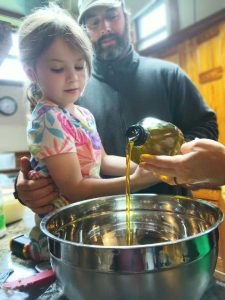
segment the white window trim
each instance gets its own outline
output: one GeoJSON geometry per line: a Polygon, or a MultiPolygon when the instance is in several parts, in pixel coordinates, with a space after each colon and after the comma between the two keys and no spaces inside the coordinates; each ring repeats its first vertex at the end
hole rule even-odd
{"type": "Polygon", "coordinates": [[[137,14],[133,17],[133,21],[135,25],[136,33],[136,47],[138,51],[143,50],[154,44],[161,41],[167,37],[168,37],[169,33],[169,26],[167,8],[167,0],[154,0],[143,9],[137,14]],[[160,28],[160,29],[153,32],[148,35],[144,38],[140,39],[139,27],[138,24],[141,18],[155,10],[158,7],[164,3],[166,6],[166,26],[160,28]],[[160,36],[161,33],[161,38],[160,36]]]}
{"type": "MultiPolygon", "coordinates": [[[[14,44],[17,43],[15,36],[13,39],[13,44],[10,50],[8,55],[6,56],[4,60],[0,66],[0,81],[6,81],[19,82],[23,83],[27,81],[28,81],[19,59],[19,56],[18,49],[12,51],[12,47],[16,47],[17,49],[17,45],[14,44]],[[6,65],[9,60],[12,62],[14,61],[15,63],[16,70],[11,68],[6,65]],[[8,70],[10,71],[5,71],[8,70]]],[[[13,35],[17,34],[15,33],[13,33],[13,35]]]]}

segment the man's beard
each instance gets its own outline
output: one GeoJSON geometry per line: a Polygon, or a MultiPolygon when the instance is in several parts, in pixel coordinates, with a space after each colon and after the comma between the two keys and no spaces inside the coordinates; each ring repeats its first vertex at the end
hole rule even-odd
{"type": "Polygon", "coordinates": [[[105,35],[99,39],[96,43],[93,43],[94,50],[97,58],[101,60],[114,60],[119,58],[123,56],[126,51],[127,51],[129,43],[129,39],[127,31],[125,29],[125,32],[121,35],[110,33],[107,35],[105,35]],[[104,48],[103,49],[102,44],[106,39],[114,39],[115,41],[115,45],[112,45],[104,48]]]}

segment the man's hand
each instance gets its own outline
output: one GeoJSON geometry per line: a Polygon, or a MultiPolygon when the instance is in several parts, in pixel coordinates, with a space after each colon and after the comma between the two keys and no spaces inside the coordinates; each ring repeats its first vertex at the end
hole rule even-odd
{"type": "Polygon", "coordinates": [[[225,147],[218,142],[206,139],[196,139],[194,140],[183,144],[181,148],[181,154],[173,156],[159,156],[143,155],[141,164],[143,168],[150,170],[157,176],[163,175],[165,178],[169,177],[175,179],[170,182],[164,180],[170,184],[176,184],[187,185],[191,188],[204,188],[202,187],[210,188],[224,185],[225,181],[225,176],[224,172],[225,166],[225,147]]]}
{"type": "Polygon", "coordinates": [[[58,197],[58,192],[51,178],[43,178],[36,180],[28,180],[28,174],[31,168],[29,160],[27,157],[22,157],[20,161],[21,166],[21,170],[19,173],[16,187],[19,197],[23,203],[27,206],[34,212],[38,214],[45,214],[51,212],[55,207],[50,203],[58,197]]]}

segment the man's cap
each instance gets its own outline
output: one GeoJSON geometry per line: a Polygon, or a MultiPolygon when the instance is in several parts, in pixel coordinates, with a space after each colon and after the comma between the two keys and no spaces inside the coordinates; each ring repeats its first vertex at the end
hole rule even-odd
{"type": "Polygon", "coordinates": [[[79,0],[78,3],[79,14],[78,19],[79,24],[82,24],[83,20],[83,18],[85,14],[89,9],[100,6],[115,7],[119,7],[122,5],[123,1],[124,0],[79,0]]]}

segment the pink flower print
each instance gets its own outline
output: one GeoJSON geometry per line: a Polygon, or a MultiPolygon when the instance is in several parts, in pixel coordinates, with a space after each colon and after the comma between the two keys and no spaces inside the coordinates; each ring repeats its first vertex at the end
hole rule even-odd
{"type": "Polygon", "coordinates": [[[75,128],[73,124],[68,120],[67,116],[65,116],[60,113],[57,114],[57,119],[58,119],[61,125],[63,130],[74,138],[74,140],[77,146],[79,146],[90,143],[90,141],[85,131],[80,128],[75,128]]]}
{"type": "Polygon", "coordinates": [[[64,153],[68,153],[72,151],[73,148],[70,143],[70,139],[71,138],[67,137],[66,138],[62,144],[60,143],[58,143],[57,139],[54,138],[53,141],[53,147],[51,149],[47,146],[42,147],[44,148],[42,152],[40,152],[40,157],[47,157],[52,156],[56,154],[64,153]]]}
{"type": "Polygon", "coordinates": [[[55,155],[54,154],[49,147],[45,146],[44,147],[43,151],[44,149],[45,151],[40,152],[40,157],[47,157],[55,155]]]}
{"type": "Polygon", "coordinates": [[[61,125],[63,130],[67,133],[70,134],[74,139],[76,135],[75,130],[73,126],[66,116],[62,115],[61,113],[57,113],[57,118],[59,121],[61,125]]]}
{"type": "Polygon", "coordinates": [[[85,132],[85,131],[79,128],[77,128],[76,132],[75,141],[77,145],[77,146],[88,145],[90,144],[90,140],[88,136],[85,132]]]}
{"type": "Polygon", "coordinates": [[[54,138],[53,142],[54,148],[55,155],[56,154],[62,153],[69,152],[73,149],[71,146],[69,137],[66,137],[66,138],[63,143],[62,145],[61,143],[59,147],[57,140],[57,139],[54,138]]]}

